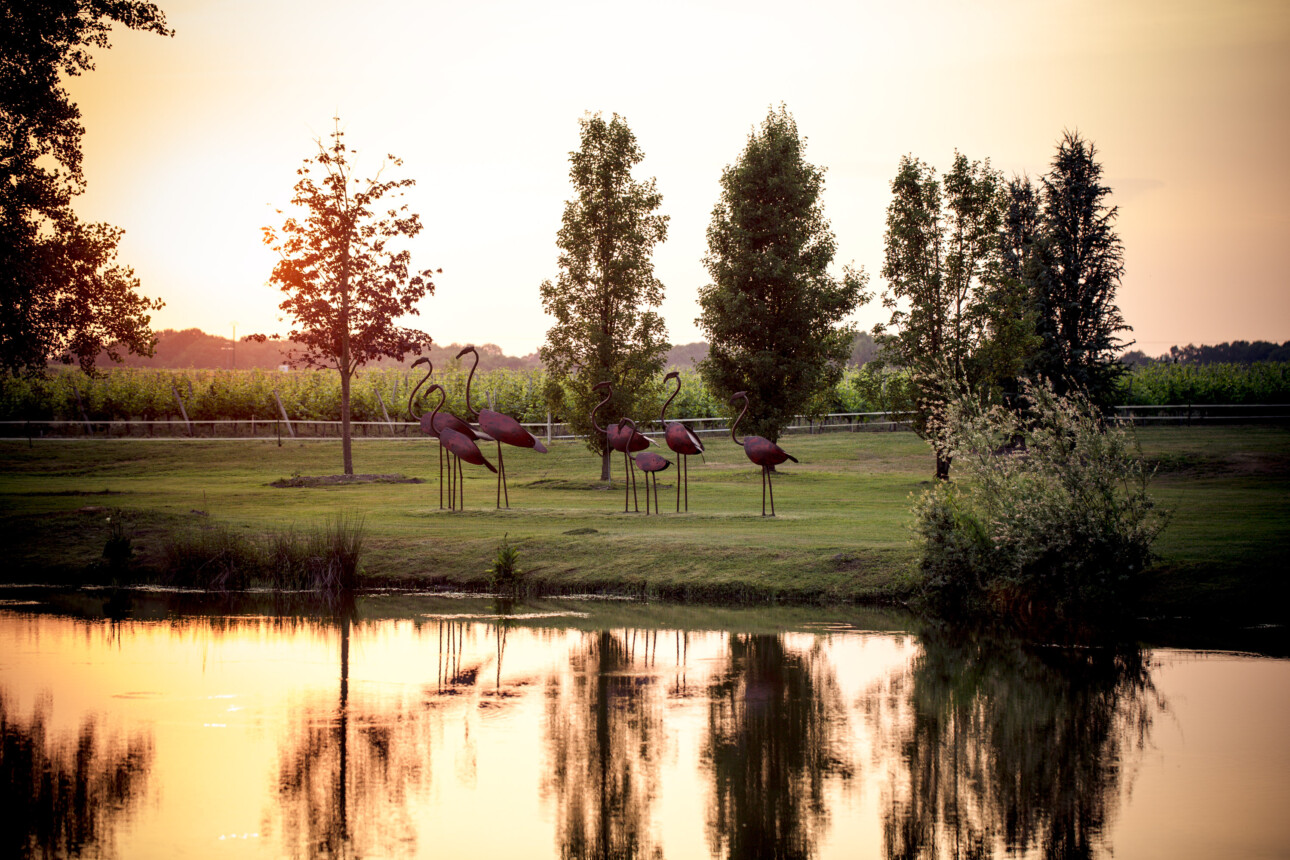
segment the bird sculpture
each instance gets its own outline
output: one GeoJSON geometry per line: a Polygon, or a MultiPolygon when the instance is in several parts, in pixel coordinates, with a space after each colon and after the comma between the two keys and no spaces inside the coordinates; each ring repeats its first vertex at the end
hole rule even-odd
{"type": "Polygon", "coordinates": [[[642,451],[654,442],[634,429],[624,429],[621,424],[611,424],[604,429],[596,423],[596,413],[609,402],[613,395],[612,385],[608,380],[593,385],[593,391],[602,390],[606,393],[590,414],[590,423],[597,432],[605,434],[608,447],[613,450],[623,452],[625,463],[625,501],[624,512],[628,512],[628,501],[629,493],[635,500],[635,510],[639,513],[639,507],[634,474],[634,465],[629,455],[629,451],[642,451]]]}
{"type": "Polygon", "coordinates": [[[743,448],[750,461],[762,467],[763,485],[763,502],[762,517],[766,516],[765,508],[767,488],[770,488],[771,516],[775,516],[771,470],[776,466],[790,460],[796,463],[797,459],[769,440],[759,436],[749,436],[741,441],[736,435],[736,428],[748,410],[748,398],[746,392],[737,392],[731,398],[732,405],[738,399],[743,399],[743,408],[731,428],[732,440],[743,448]]]}
{"type": "MultiPolygon", "coordinates": [[[[422,364],[427,364],[427,372],[412,390],[408,400],[407,415],[410,420],[419,422],[422,433],[438,439],[440,429],[446,427],[457,431],[472,441],[478,442],[482,437],[473,430],[466,422],[446,411],[441,411],[442,401],[433,413],[423,413],[418,420],[413,410],[413,404],[422,385],[428,381],[433,372],[433,365],[428,357],[421,357],[412,364],[413,369],[422,364]]],[[[440,444],[439,460],[440,470],[440,508],[444,508],[444,445],[440,444]]],[[[449,487],[451,488],[455,479],[453,472],[453,462],[449,461],[449,487]]],[[[454,497],[450,488],[449,495],[449,507],[454,506],[454,497]]],[[[461,473],[459,460],[456,464],[458,478],[461,473]]]]}
{"type": "Polygon", "coordinates": [[[679,392],[681,387],[679,372],[673,371],[665,376],[664,381],[676,379],[676,388],[663,405],[660,414],[660,420],[665,426],[665,442],[672,451],[681,456],[678,466],[677,497],[677,513],[681,511],[682,482],[685,486],[685,511],[688,512],[688,455],[702,455],[704,451],[703,444],[696,435],[680,422],[666,422],[666,412],[669,405],[679,392]]]}
{"type": "Polygon", "coordinates": [[[503,496],[505,492],[506,505],[509,509],[509,494],[506,482],[506,474],[502,449],[502,443],[514,446],[534,449],[539,453],[546,453],[547,449],[534,435],[522,427],[518,421],[511,416],[489,409],[475,410],[471,405],[471,384],[479,363],[478,350],[472,345],[468,345],[458,353],[457,359],[468,353],[473,353],[475,358],[467,381],[466,394],[466,408],[472,419],[477,422],[481,430],[497,442],[498,456],[498,486],[497,507],[501,509],[503,496]]]}
{"type": "MultiPolygon", "coordinates": [[[[475,440],[449,426],[439,426],[438,433],[439,443],[460,461],[483,466],[494,472],[498,471],[482,454],[475,440]]],[[[440,400],[431,416],[431,426],[434,426],[436,414],[445,402],[446,394],[442,386],[436,384],[427,388],[427,393],[437,390],[440,392],[440,400]]],[[[458,510],[464,510],[464,474],[456,483],[459,496],[458,510]]]]}
{"type": "MultiPolygon", "coordinates": [[[[653,475],[654,497],[654,510],[656,514],[661,513],[658,503],[657,491],[657,473],[667,469],[671,465],[671,461],[656,453],[649,451],[641,451],[634,459],[636,464],[645,473],[646,481],[646,500],[647,504],[646,515],[650,514],[650,479],[653,475]]],[[[624,433],[624,428],[630,425],[630,434],[636,434],[635,422],[631,418],[623,417],[618,424],[620,433],[624,433]]]]}

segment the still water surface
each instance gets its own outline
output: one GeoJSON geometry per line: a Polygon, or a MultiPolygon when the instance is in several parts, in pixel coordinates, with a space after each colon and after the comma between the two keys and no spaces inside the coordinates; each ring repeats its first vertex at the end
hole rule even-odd
{"type": "Polygon", "coordinates": [[[1155,649],[1057,649],[917,627],[904,616],[855,610],[714,611],[599,602],[551,601],[499,610],[491,601],[399,595],[365,597],[340,610],[299,612],[263,596],[219,602],[191,595],[0,592],[0,787],[6,812],[0,856],[686,857],[1284,857],[1290,855],[1290,661],[1244,654],[1155,649]]]}

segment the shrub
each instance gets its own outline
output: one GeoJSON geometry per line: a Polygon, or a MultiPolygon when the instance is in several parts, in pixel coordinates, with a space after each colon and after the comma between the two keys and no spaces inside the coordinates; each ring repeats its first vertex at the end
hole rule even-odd
{"type": "Polygon", "coordinates": [[[921,541],[922,594],[935,606],[946,612],[986,610],[1002,616],[1052,612],[1067,617],[1129,605],[1151,559],[1150,545],[1166,521],[1147,492],[1149,477],[1131,428],[1104,425],[1095,406],[1081,396],[1058,397],[1046,382],[1022,386],[1031,411],[1024,417],[1000,408],[985,409],[964,396],[949,406],[937,440],[952,453],[959,480],[927,490],[915,503],[916,528],[921,541]],[[1004,444],[1022,438],[1025,446],[1004,444]]]}
{"type": "Polygon", "coordinates": [[[495,559],[487,571],[493,591],[498,594],[514,596],[521,591],[523,572],[518,568],[519,549],[508,541],[509,536],[505,535],[499,546],[495,559]]]}

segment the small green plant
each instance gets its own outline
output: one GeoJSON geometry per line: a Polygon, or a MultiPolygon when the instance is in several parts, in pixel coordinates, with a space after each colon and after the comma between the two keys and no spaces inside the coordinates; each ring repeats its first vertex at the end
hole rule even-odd
{"type": "Polygon", "coordinates": [[[496,556],[492,564],[487,571],[491,586],[496,593],[501,594],[516,595],[521,591],[523,583],[523,572],[518,568],[519,552],[517,547],[509,542],[508,535],[504,534],[503,540],[500,542],[496,556]]]}
{"type": "Polygon", "coordinates": [[[110,572],[115,575],[123,573],[127,570],[134,551],[133,540],[128,530],[124,515],[120,510],[113,510],[106,519],[108,527],[108,534],[102,554],[110,572]]]}
{"type": "Polygon", "coordinates": [[[948,405],[936,443],[953,456],[957,480],[939,484],[916,499],[914,511],[921,550],[922,592],[931,603],[946,612],[985,612],[1005,616],[1054,615],[1072,619],[1130,608],[1152,557],[1150,546],[1167,521],[1146,490],[1150,478],[1131,428],[1106,425],[1095,407],[1081,396],[1058,397],[1048,384],[1026,383],[1022,393],[1030,409],[1023,415],[1000,408],[985,409],[967,396],[948,405]]]}

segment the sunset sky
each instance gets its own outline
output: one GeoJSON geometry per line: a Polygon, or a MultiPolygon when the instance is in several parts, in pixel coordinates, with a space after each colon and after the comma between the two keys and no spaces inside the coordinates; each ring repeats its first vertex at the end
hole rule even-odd
{"type": "MultiPolygon", "coordinates": [[[[281,223],[298,167],[338,116],[366,176],[393,152],[417,184],[407,198],[426,228],[410,246],[416,268],[444,268],[414,324],[442,343],[494,342],[513,355],[535,351],[552,321],[542,313],[538,284],[557,275],[555,239],[569,187],[567,154],[578,146],[578,121],[587,111],[625,116],[645,155],[637,177],[656,177],[671,228],[653,259],[667,294],[662,310],[672,343],[699,341],[697,292],[709,280],[701,259],[721,174],[771,107],[785,103],[807,140],[806,158],[827,169],[824,207],[838,240],[837,269],[852,261],[881,289],[884,220],[898,159],[907,152],[947,170],[956,149],[1012,174],[1045,172],[1064,128],[1093,140],[1113,194],[1127,267],[1118,302],[1141,349],[1154,356],[1174,344],[1290,339],[1290,302],[1285,259],[1290,237],[1290,3],[1280,0],[905,2],[545,2],[159,0],[175,38],[114,30],[112,50],[97,53],[97,70],[68,83],[84,115],[87,192],[76,204],[81,217],[122,226],[121,261],[135,268],[145,295],[165,300],[153,328],[201,328],[216,335],[285,332],[260,228],[281,223]]],[[[855,316],[864,329],[885,317],[876,299],[855,316]]]]}

